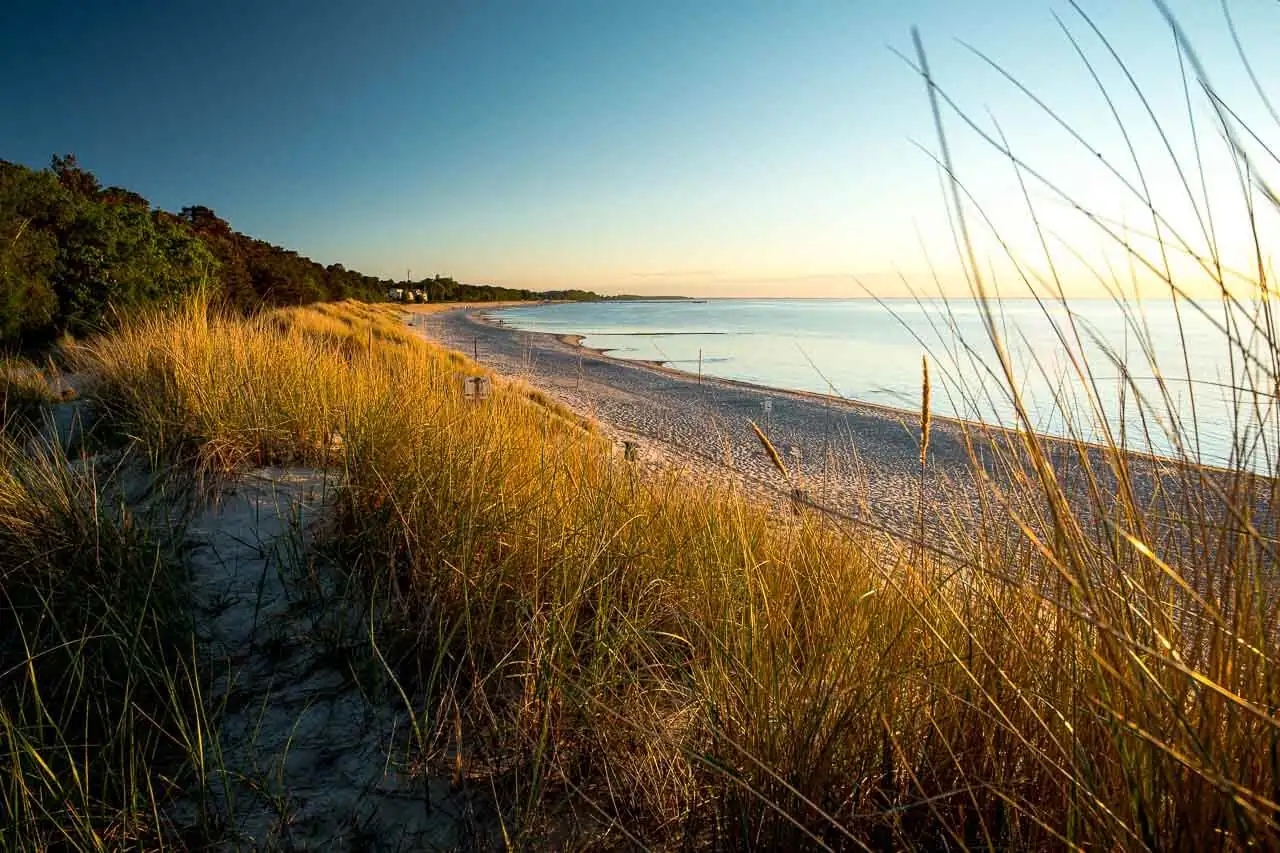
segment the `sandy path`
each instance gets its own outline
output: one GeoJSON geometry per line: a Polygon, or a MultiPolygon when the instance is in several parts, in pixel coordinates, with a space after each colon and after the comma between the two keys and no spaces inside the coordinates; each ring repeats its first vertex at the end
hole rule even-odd
{"type": "Polygon", "coordinates": [[[340,571],[308,556],[313,527],[327,517],[337,483],[332,475],[305,469],[264,469],[243,474],[200,513],[189,530],[187,561],[196,629],[214,678],[210,694],[213,736],[206,745],[203,795],[177,805],[169,817],[181,826],[211,819],[226,832],[217,849],[364,850],[452,849],[467,838],[473,814],[466,798],[444,778],[425,777],[415,770],[406,709],[370,657],[367,616],[340,571]]]}

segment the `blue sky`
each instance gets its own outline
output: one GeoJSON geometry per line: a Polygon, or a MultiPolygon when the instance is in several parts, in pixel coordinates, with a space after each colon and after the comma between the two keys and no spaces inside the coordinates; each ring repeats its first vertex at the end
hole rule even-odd
{"type": "MultiPolygon", "coordinates": [[[[946,287],[961,287],[937,169],[921,148],[937,149],[923,83],[891,48],[910,53],[910,26],[919,25],[940,83],[985,127],[996,121],[1017,150],[1090,207],[1138,228],[1144,217],[1106,173],[1029,100],[960,43],[971,43],[1017,76],[1133,178],[1125,141],[1054,13],[1075,33],[1117,100],[1150,183],[1168,193],[1169,216],[1196,230],[1168,158],[1102,45],[1067,3],[1032,0],[857,0],[642,2],[365,2],[17,4],[0,33],[0,157],[42,167],[53,152],[73,152],[106,183],[128,186],[166,209],[205,203],[241,230],[316,257],[385,276],[450,274],[463,280],[537,287],[579,286],[611,291],[709,294],[858,295],[858,281],[887,296],[900,292],[899,275],[928,288],[928,254],[946,287]]],[[[1173,42],[1155,6],[1141,0],[1082,0],[1082,6],[1113,42],[1170,128],[1178,157],[1194,159],[1173,42]]],[[[1009,163],[950,121],[960,177],[1018,253],[1033,256],[1039,247],[1009,163]]],[[[1234,52],[1217,2],[1171,2],[1232,106],[1274,136],[1234,52]]],[[[1280,12],[1271,0],[1238,0],[1229,7],[1263,79],[1279,79],[1280,63],[1270,58],[1280,12]]],[[[1033,189],[1036,204],[1063,242],[1115,264],[1095,230],[1072,221],[1051,193],[1033,189]]],[[[1206,167],[1220,204],[1231,206],[1229,161],[1206,167]]],[[[1219,147],[1202,96],[1194,109],[1205,143],[1219,147]]],[[[1000,244],[980,235],[980,254],[999,266],[1000,244]]],[[[1091,290],[1083,266],[1070,272],[1070,289],[1091,290]]]]}

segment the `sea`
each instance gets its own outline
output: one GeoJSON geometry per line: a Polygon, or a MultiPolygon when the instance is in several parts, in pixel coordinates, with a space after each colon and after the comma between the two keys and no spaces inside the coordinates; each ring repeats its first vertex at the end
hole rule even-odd
{"type": "Polygon", "coordinates": [[[1018,405],[1026,412],[1026,424],[1038,432],[1101,441],[1109,434],[1128,449],[1275,474],[1280,437],[1275,349],[1255,306],[1163,300],[1120,303],[1109,299],[1056,301],[1004,300],[983,304],[971,299],[861,299],[725,299],[586,302],[514,307],[491,312],[492,316],[520,330],[583,336],[582,344],[618,358],[658,362],[684,371],[778,388],[821,393],[918,412],[922,402],[922,359],[929,361],[932,412],[1010,427],[1019,426],[1018,405]]]}

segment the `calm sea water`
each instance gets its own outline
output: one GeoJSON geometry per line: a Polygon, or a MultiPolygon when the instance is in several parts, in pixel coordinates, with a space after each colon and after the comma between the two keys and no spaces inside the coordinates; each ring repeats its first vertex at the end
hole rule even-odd
{"type": "MultiPolygon", "coordinates": [[[[1014,408],[979,307],[972,300],[786,300],[713,299],[705,301],[576,303],[513,308],[494,312],[504,323],[524,330],[585,336],[584,344],[621,358],[659,361],[683,370],[780,388],[831,393],[847,398],[918,410],[921,396],[921,355],[929,354],[935,412],[1008,425],[1015,424],[1014,408]]],[[[1272,470],[1277,438],[1275,396],[1230,391],[1232,386],[1275,388],[1268,374],[1235,350],[1234,366],[1226,336],[1205,316],[1183,303],[1180,324],[1172,301],[1147,301],[1123,310],[1110,300],[1077,300],[1065,305],[1042,306],[1028,299],[999,302],[995,318],[1014,367],[1015,383],[1038,431],[1100,438],[1102,418],[1134,448],[1171,456],[1174,448],[1173,422],[1180,422],[1187,452],[1205,462],[1272,470]],[[1082,357],[1088,362],[1090,378],[1083,382],[1072,365],[1082,357]],[[1252,449],[1241,449],[1232,437],[1250,433],[1252,449]],[[1102,417],[1089,401],[1092,394],[1101,401],[1102,417]]],[[[1270,366],[1273,358],[1263,343],[1252,345],[1250,354],[1270,366]]],[[[1220,302],[1204,306],[1218,323],[1224,322],[1220,302]]]]}

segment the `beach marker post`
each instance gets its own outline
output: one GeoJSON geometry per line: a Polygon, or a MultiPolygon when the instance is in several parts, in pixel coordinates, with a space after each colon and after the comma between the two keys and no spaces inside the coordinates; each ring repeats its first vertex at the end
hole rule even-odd
{"type": "Polygon", "coordinates": [[[700,385],[702,382],[702,350],[703,349],[699,348],[698,355],[698,384],[700,385]]]}
{"type": "Polygon", "coordinates": [[[765,415],[766,423],[766,431],[771,433],[771,414],[773,407],[773,402],[771,398],[765,398],[761,403],[763,411],[765,415]]]}

